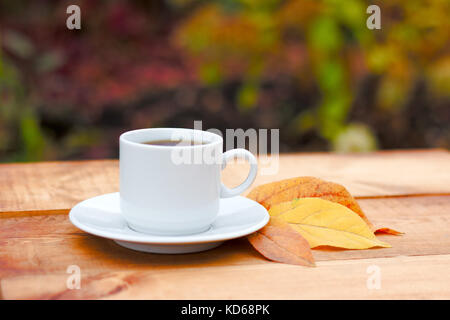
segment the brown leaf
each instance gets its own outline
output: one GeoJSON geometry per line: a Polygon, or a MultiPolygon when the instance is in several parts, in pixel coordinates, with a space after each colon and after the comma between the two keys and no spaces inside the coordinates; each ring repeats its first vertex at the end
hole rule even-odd
{"type": "Polygon", "coordinates": [[[270,260],[283,263],[307,266],[315,266],[314,259],[312,255],[310,247],[307,241],[287,223],[276,218],[271,218],[268,224],[263,228],[249,236],[248,239],[252,246],[265,257],[270,260]]]}

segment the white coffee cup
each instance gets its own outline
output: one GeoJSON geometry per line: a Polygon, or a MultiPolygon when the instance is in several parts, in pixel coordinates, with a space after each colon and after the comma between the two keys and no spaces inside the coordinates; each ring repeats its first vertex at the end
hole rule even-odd
{"type": "Polygon", "coordinates": [[[216,218],[219,210],[219,199],[238,195],[248,188],[254,181],[257,171],[257,162],[255,157],[248,151],[244,149],[234,149],[223,153],[223,138],[219,135],[201,130],[168,128],[153,128],[130,131],[120,135],[120,193],[121,211],[129,226],[137,232],[165,235],[181,235],[198,233],[207,230],[216,218]],[[236,157],[245,158],[250,164],[250,171],[245,181],[237,187],[232,189],[227,188],[221,181],[221,171],[226,165],[227,161],[236,157]],[[163,140],[180,140],[180,139],[204,143],[190,146],[167,146],[144,144],[145,142],[163,140]]]}

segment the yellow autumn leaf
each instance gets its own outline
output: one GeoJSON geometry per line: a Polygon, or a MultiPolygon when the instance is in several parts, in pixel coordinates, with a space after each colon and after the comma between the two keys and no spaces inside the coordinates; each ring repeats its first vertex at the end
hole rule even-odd
{"type": "Polygon", "coordinates": [[[346,207],[340,204],[319,198],[300,198],[291,201],[272,206],[269,212],[270,216],[279,218],[287,222],[306,239],[312,248],[319,246],[330,246],[351,249],[365,249],[373,247],[391,247],[390,245],[377,239],[374,233],[360,216],[346,207]]]}

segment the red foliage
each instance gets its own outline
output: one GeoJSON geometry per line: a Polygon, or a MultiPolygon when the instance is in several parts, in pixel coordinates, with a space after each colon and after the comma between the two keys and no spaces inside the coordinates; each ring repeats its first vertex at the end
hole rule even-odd
{"type": "MultiPolygon", "coordinates": [[[[151,8],[136,2],[114,1],[103,3],[87,1],[81,1],[80,6],[82,14],[82,30],[69,30],[64,26],[67,17],[65,5],[39,2],[39,10],[46,13],[35,17],[33,7],[2,18],[4,29],[18,31],[29,39],[36,48],[33,61],[46,52],[57,52],[61,58],[62,64],[55,69],[44,74],[36,72],[31,68],[26,71],[27,77],[32,85],[29,89],[44,103],[52,107],[77,105],[77,111],[92,112],[111,103],[120,104],[134,99],[144,92],[156,88],[171,88],[186,82],[195,81],[194,71],[185,64],[182,54],[171,44],[168,36],[176,22],[168,10],[166,19],[160,19],[161,8],[154,12],[151,8]]],[[[27,64],[19,61],[18,66],[23,69],[27,64]]]]}

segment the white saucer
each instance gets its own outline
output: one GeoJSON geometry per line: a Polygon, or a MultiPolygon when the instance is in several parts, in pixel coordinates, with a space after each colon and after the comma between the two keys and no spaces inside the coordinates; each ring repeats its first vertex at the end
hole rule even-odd
{"type": "Polygon", "coordinates": [[[154,253],[177,254],[197,252],[211,249],[218,246],[226,240],[237,238],[253,233],[266,225],[269,220],[269,215],[266,209],[255,201],[239,196],[220,200],[220,208],[218,216],[208,231],[191,235],[175,236],[165,236],[140,233],[129,228],[120,211],[120,198],[119,193],[111,193],[86,200],[74,206],[69,215],[70,221],[78,228],[88,233],[113,240],[121,246],[134,250],[154,253]]]}

